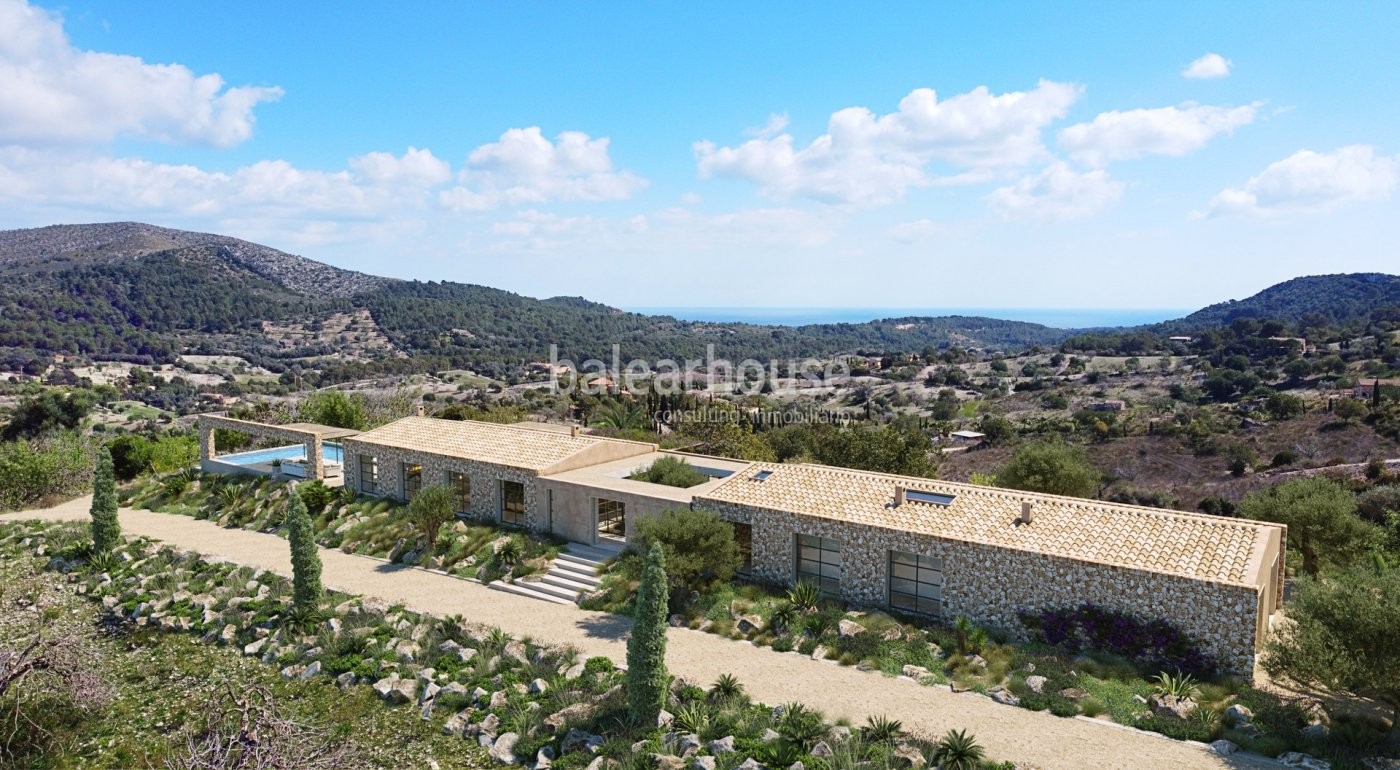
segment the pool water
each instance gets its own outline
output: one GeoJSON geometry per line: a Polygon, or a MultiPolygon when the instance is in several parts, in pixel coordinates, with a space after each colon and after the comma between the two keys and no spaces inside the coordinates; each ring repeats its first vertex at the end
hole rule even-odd
{"type": "MultiPolygon", "coordinates": [[[[219,461],[240,465],[249,465],[269,463],[275,460],[287,461],[304,459],[306,448],[302,445],[285,446],[217,457],[219,461]]],[[[344,451],[341,445],[327,442],[322,444],[322,457],[323,463],[338,463],[343,464],[344,451]]]]}

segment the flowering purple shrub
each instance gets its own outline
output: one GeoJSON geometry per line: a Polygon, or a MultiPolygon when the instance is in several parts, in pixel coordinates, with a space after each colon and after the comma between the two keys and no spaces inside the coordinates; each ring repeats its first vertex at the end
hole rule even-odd
{"type": "Polygon", "coordinates": [[[1112,654],[1132,661],[1143,673],[1151,675],[1164,671],[1184,673],[1199,677],[1210,677],[1218,671],[1218,661],[1199,647],[1196,641],[1170,622],[1159,619],[1144,620],[1125,612],[1086,603],[1078,606],[1019,613],[1020,621],[1032,630],[1037,630],[1046,643],[1072,653],[1090,650],[1112,654]]]}

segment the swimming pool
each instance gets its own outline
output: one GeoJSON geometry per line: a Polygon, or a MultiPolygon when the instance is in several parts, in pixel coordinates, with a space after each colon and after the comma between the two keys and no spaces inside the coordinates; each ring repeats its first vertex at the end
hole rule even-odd
{"type": "MultiPolygon", "coordinates": [[[[287,446],[228,455],[218,457],[218,461],[239,465],[251,465],[269,463],[275,460],[287,461],[304,459],[306,448],[302,445],[291,445],[287,446]]],[[[325,442],[322,446],[322,463],[343,463],[344,450],[340,444],[325,442]]]]}

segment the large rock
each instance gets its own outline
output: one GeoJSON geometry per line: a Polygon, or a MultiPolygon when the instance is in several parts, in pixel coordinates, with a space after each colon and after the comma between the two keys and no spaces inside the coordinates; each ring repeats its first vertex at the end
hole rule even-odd
{"type": "Polygon", "coordinates": [[[1288,752],[1278,756],[1277,761],[1285,767],[1296,768],[1303,770],[1331,770],[1331,763],[1300,752],[1288,752]]]}
{"type": "Polygon", "coordinates": [[[743,762],[736,766],[735,770],[763,770],[763,766],[753,758],[749,757],[743,762]]]}
{"type": "Polygon", "coordinates": [[[830,757],[834,754],[829,744],[825,741],[819,741],[811,748],[810,753],[813,757],[822,758],[830,757]]]}
{"type": "Polygon", "coordinates": [[[1148,705],[1154,714],[1159,716],[1186,719],[1196,710],[1197,704],[1194,699],[1167,695],[1155,694],[1148,699],[1148,705]]]}
{"type": "Polygon", "coordinates": [[[893,765],[898,768],[907,768],[911,770],[918,770],[926,765],[927,761],[923,754],[914,746],[901,742],[892,753],[893,765]]]}
{"type": "Polygon", "coordinates": [[[716,770],[716,759],[712,756],[701,755],[692,758],[690,766],[690,770],[716,770]]]}
{"type": "Polygon", "coordinates": [[[986,668],[988,664],[984,657],[978,654],[974,654],[966,657],[966,662],[970,665],[975,667],[986,668]]]}
{"type": "MultiPolygon", "coordinates": [[[[592,734],[584,730],[573,728],[564,737],[560,745],[562,752],[567,754],[579,750],[586,750],[596,754],[606,740],[601,736],[592,734]]],[[[579,706],[588,704],[575,704],[579,706]]]]}
{"type": "Polygon", "coordinates": [[[243,647],[243,654],[250,656],[256,656],[261,652],[266,643],[266,638],[259,638],[243,647]]]}
{"type": "Polygon", "coordinates": [[[488,753],[497,764],[506,765],[519,764],[514,752],[514,748],[519,739],[519,735],[513,732],[506,732],[495,739],[488,753]]]}
{"type": "Polygon", "coordinates": [[[686,766],[685,758],[669,754],[652,753],[651,758],[655,770],[683,770],[686,766]]]}
{"type": "Polygon", "coordinates": [[[467,662],[476,655],[476,650],[464,647],[458,643],[452,640],[446,640],[438,646],[439,651],[445,655],[451,655],[456,657],[462,662],[467,662]]]}
{"type": "Polygon", "coordinates": [[[663,709],[658,712],[657,721],[657,728],[669,728],[674,720],[673,714],[663,709]]]}
{"type": "Polygon", "coordinates": [[[717,756],[735,752],[735,737],[731,735],[725,737],[713,740],[707,744],[706,748],[709,753],[717,756]]]}
{"type": "Polygon", "coordinates": [[[543,694],[547,692],[549,688],[548,682],[540,678],[535,678],[529,685],[529,693],[534,694],[543,694]]]}
{"type": "Polygon", "coordinates": [[[529,660],[526,647],[524,643],[517,640],[512,640],[506,643],[501,652],[505,657],[512,658],[523,664],[529,664],[529,660]]]}
{"type": "Polygon", "coordinates": [[[459,712],[447,719],[443,726],[443,733],[447,735],[465,735],[467,728],[470,723],[470,710],[468,709],[459,712]]]}
{"type": "Polygon", "coordinates": [[[905,664],[902,669],[902,674],[915,680],[920,681],[925,677],[930,676],[931,672],[927,668],[911,664],[905,664]]]}
{"type": "Polygon", "coordinates": [[[481,734],[494,735],[498,732],[500,724],[500,719],[495,713],[488,713],[477,726],[477,732],[481,734]]]}
{"type": "Polygon", "coordinates": [[[404,704],[413,702],[417,692],[417,684],[415,679],[402,679],[396,674],[384,678],[374,683],[373,688],[377,695],[382,699],[393,704],[404,704]]]}
{"type": "Polygon", "coordinates": [[[322,670],[321,664],[319,660],[315,660],[308,664],[300,674],[300,678],[304,680],[310,679],[320,674],[322,670]]]}
{"type": "Polygon", "coordinates": [[[850,638],[862,633],[866,632],[866,628],[855,621],[843,618],[838,623],[838,633],[841,638],[850,638]]]}
{"type": "Polygon", "coordinates": [[[1020,701],[1014,694],[1002,687],[998,686],[987,689],[987,695],[997,702],[1007,705],[1016,706],[1020,706],[1020,701]]]}
{"type": "Polygon", "coordinates": [[[811,659],[819,661],[825,660],[828,652],[826,647],[819,644],[813,650],[811,654],[811,659]]]}
{"type": "Polygon", "coordinates": [[[237,627],[232,624],[226,624],[219,633],[218,640],[220,644],[228,645],[235,641],[237,634],[237,627]]]}
{"type": "Polygon", "coordinates": [[[1033,675],[1026,677],[1025,682],[1028,688],[1035,693],[1039,694],[1043,693],[1044,687],[1048,680],[1046,677],[1038,675],[1033,675]]]}
{"type": "Polygon", "coordinates": [[[1228,757],[1237,752],[1239,747],[1234,743],[1225,739],[1219,739],[1208,744],[1212,750],[1219,755],[1228,757]]]}
{"type": "Polygon", "coordinates": [[[1233,724],[1252,721],[1254,717],[1252,710],[1241,704],[1236,703],[1229,706],[1224,712],[1224,716],[1228,723],[1233,724]]]}
{"type": "Polygon", "coordinates": [[[763,631],[764,627],[764,622],[760,616],[750,614],[748,615],[741,615],[737,620],[736,627],[741,633],[748,634],[759,633],[763,631]]]}
{"type": "MultiPolygon", "coordinates": [[[[585,719],[593,713],[595,707],[589,702],[580,702],[566,707],[546,717],[543,721],[544,728],[553,735],[563,728],[566,723],[572,720],[578,720],[585,719]]],[[[571,735],[576,731],[572,730],[568,733],[571,735]]]]}

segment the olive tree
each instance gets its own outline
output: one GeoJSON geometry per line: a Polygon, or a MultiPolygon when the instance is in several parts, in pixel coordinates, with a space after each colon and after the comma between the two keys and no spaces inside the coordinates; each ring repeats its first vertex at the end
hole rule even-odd
{"type": "Polygon", "coordinates": [[[1091,497],[1097,492],[1101,477],[1100,472],[1091,464],[1082,448],[1056,442],[1036,442],[1019,447],[1007,463],[996,473],[999,486],[1028,491],[1085,498],[1091,497]]]}
{"type": "Polygon", "coordinates": [[[1355,497],[1339,483],[1328,479],[1318,477],[1293,479],[1247,496],[1240,503],[1236,511],[1245,518],[1286,524],[1289,544],[1302,555],[1302,570],[1306,575],[1317,576],[1324,566],[1346,567],[1354,563],[1382,541],[1383,533],[1381,528],[1359,518],[1355,497]]]}

